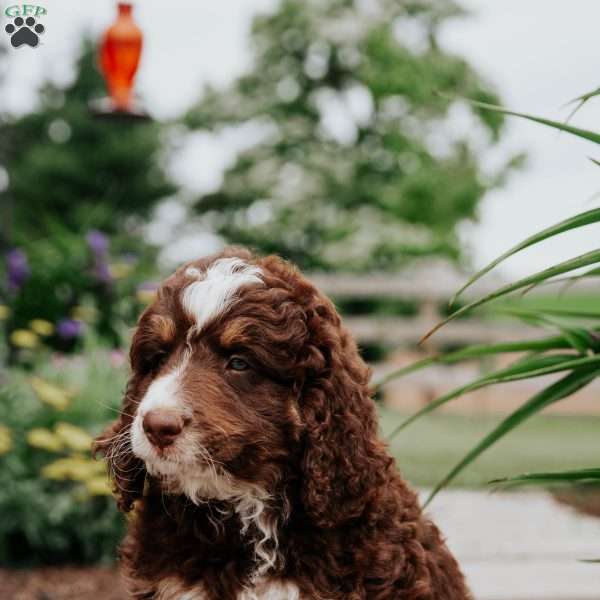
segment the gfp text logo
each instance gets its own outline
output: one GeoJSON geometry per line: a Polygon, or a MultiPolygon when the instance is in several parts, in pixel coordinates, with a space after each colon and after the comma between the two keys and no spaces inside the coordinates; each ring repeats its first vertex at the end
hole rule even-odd
{"type": "Polygon", "coordinates": [[[37,5],[24,4],[22,5],[13,5],[6,8],[4,12],[5,16],[13,20],[4,27],[6,32],[10,37],[11,45],[15,48],[25,45],[32,47],[38,46],[39,42],[39,36],[44,33],[45,27],[36,21],[40,17],[47,14],[47,8],[37,5]]]}

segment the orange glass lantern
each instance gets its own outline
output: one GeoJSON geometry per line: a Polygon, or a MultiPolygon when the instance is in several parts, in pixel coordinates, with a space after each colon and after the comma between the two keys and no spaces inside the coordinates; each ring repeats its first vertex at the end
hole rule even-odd
{"type": "Polygon", "coordinates": [[[133,94],[133,86],[141,55],[143,42],[142,32],[133,20],[132,13],[132,5],[128,3],[119,3],[117,20],[104,32],[99,48],[99,65],[107,85],[109,97],[96,103],[96,112],[100,114],[144,118],[146,114],[135,102],[133,94]]]}

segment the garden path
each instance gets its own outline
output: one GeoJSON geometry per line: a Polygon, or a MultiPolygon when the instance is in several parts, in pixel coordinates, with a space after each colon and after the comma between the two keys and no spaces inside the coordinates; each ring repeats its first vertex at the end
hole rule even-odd
{"type": "Polygon", "coordinates": [[[433,502],[428,510],[449,540],[449,544],[461,564],[477,600],[600,600],[600,564],[582,563],[580,559],[600,559],[600,519],[581,515],[569,507],[558,503],[550,496],[542,492],[485,493],[461,490],[448,490],[441,493],[433,502]]]}

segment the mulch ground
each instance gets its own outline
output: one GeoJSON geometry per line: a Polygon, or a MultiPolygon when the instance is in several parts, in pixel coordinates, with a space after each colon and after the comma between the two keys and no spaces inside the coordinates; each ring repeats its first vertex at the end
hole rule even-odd
{"type": "Polygon", "coordinates": [[[557,501],[570,506],[579,512],[586,515],[600,518],[600,491],[597,487],[590,489],[567,489],[559,491],[554,491],[553,495],[557,501]]]}
{"type": "Polygon", "coordinates": [[[0,569],[0,599],[7,600],[123,600],[125,595],[120,576],[114,569],[97,567],[92,568],[70,567],[61,568],[44,568],[29,570],[12,570],[0,569]]]}

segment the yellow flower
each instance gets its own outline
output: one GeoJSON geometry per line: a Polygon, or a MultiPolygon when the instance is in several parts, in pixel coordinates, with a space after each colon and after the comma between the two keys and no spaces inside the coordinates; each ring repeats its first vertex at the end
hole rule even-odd
{"type": "Polygon", "coordinates": [[[96,496],[101,495],[112,495],[112,486],[107,476],[106,475],[102,477],[101,476],[92,478],[86,481],[85,484],[86,488],[90,495],[96,496]]]}
{"type": "Polygon", "coordinates": [[[132,272],[133,266],[132,264],[122,262],[120,263],[114,263],[110,265],[110,272],[111,276],[115,279],[121,279],[126,277],[132,272]]]}
{"type": "Polygon", "coordinates": [[[72,450],[82,452],[89,452],[93,441],[88,432],[72,424],[64,422],[60,422],[55,425],[55,430],[56,434],[63,444],[72,450]]]}
{"type": "Polygon", "coordinates": [[[105,468],[104,464],[79,455],[73,455],[73,456],[56,460],[42,468],[41,474],[47,479],[62,480],[88,481],[98,477],[100,474],[105,473],[105,468]]]}
{"type": "Polygon", "coordinates": [[[10,429],[5,426],[0,425],[0,455],[8,453],[12,447],[12,437],[10,429]]]}
{"type": "Polygon", "coordinates": [[[40,401],[53,407],[58,410],[64,410],[68,405],[70,400],[69,395],[65,390],[38,377],[31,377],[31,384],[40,401]]]}
{"type": "Polygon", "coordinates": [[[5,320],[9,317],[11,312],[9,307],[5,305],[0,304],[0,320],[5,320]]]}
{"type": "Polygon", "coordinates": [[[145,304],[150,304],[155,300],[156,296],[156,290],[141,289],[136,292],[137,299],[140,303],[145,304]]]}
{"type": "Polygon", "coordinates": [[[78,305],[73,308],[71,312],[71,317],[75,319],[87,322],[91,322],[95,320],[97,316],[97,310],[93,306],[83,305],[78,305]]]}
{"type": "Polygon", "coordinates": [[[12,332],[10,337],[11,343],[15,346],[22,348],[34,348],[38,345],[39,339],[36,333],[29,330],[21,329],[17,329],[12,332]]]}
{"type": "Polygon", "coordinates": [[[51,335],[54,331],[54,325],[50,322],[46,320],[42,319],[32,319],[29,324],[32,331],[41,336],[47,336],[51,335]]]}
{"type": "Polygon", "coordinates": [[[63,442],[56,434],[49,430],[44,428],[34,428],[27,432],[26,439],[30,446],[43,449],[52,452],[60,452],[63,448],[63,442]]]}

